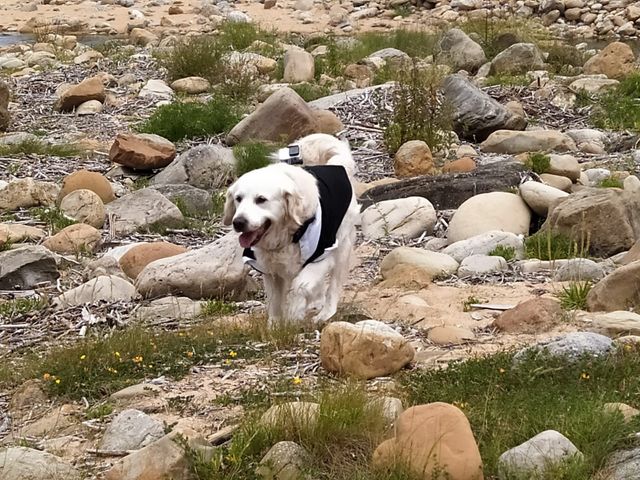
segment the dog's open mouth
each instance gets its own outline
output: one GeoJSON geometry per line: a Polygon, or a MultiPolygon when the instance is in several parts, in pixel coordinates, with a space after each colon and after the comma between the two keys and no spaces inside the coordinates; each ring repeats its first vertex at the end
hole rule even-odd
{"type": "Polygon", "coordinates": [[[240,235],[239,240],[240,244],[242,248],[248,248],[252,247],[258,243],[262,238],[270,227],[271,223],[268,219],[261,227],[255,230],[251,231],[244,232],[240,235]]]}

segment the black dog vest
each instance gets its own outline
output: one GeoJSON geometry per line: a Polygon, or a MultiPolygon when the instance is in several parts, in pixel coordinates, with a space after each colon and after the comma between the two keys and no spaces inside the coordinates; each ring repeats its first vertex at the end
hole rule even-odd
{"type": "MultiPolygon", "coordinates": [[[[303,261],[303,267],[322,258],[325,253],[337,248],[337,242],[336,235],[350,205],[353,193],[351,184],[345,169],[341,166],[324,165],[301,167],[315,177],[319,192],[319,205],[315,215],[305,221],[301,227],[293,234],[292,242],[300,245],[303,261]]],[[[243,252],[243,260],[253,268],[260,272],[259,262],[252,248],[246,248],[243,252]]]]}

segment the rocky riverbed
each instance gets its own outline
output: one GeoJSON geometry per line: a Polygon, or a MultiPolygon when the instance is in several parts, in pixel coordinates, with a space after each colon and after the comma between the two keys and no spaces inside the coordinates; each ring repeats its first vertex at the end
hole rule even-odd
{"type": "MultiPolygon", "coordinates": [[[[261,428],[282,428],[282,411],[314,425],[326,416],[326,392],[338,391],[356,377],[370,402],[384,401],[372,416],[384,418],[382,434],[356,456],[362,469],[384,466],[399,455],[416,478],[435,478],[430,449],[444,441],[441,465],[456,479],[513,478],[504,471],[537,472],[544,478],[628,478],[639,455],[612,441],[610,455],[596,465],[585,441],[561,423],[505,443],[497,453],[487,448],[483,424],[463,399],[431,398],[431,402],[414,401],[415,379],[466,359],[511,352],[499,375],[523,362],[542,362],[531,371],[534,378],[586,359],[577,381],[586,382],[595,362],[632,352],[640,331],[638,288],[640,224],[639,68],[632,42],[640,16],[638,2],[546,1],[493,5],[470,1],[325,4],[300,0],[291,3],[119,2],[55,2],[4,5],[6,30],[35,31],[36,42],[0,46],[0,336],[0,479],[32,478],[301,478],[306,468],[322,478],[375,478],[338,475],[292,442],[234,458],[233,445],[245,438],[249,417],[259,412],[261,428]],[[272,332],[264,327],[261,281],[242,264],[237,238],[220,224],[220,201],[258,142],[268,146],[312,132],[325,132],[348,140],[359,168],[357,189],[363,211],[353,265],[336,320],[319,331],[272,332]],[[199,64],[202,75],[177,75],[175,57],[185,34],[213,33],[234,40],[218,60],[225,77],[199,64]],[[393,125],[416,125],[411,116],[398,117],[399,105],[410,106],[432,129],[395,141],[393,125]],[[549,465],[585,456],[589,477],[555,476],[549,465]],[[584,38],[617,35],[596,49],[587,44],[557,47],[557,36],[572,34],[584,38]],[[276,36],[252,32],[251,21],[311,35],[276,36]],[[117,41],[88,45],[75,32],[121,35],[117,41]],[[489,13],[500,32],[484,38],[474,27],[489,13]],[[209,461],[209,474],[198,472],[194,451],[209,461]],[[417,24],[434,27],[429,32],[392,30],[417,24]],[[534,355],[545,347],[552,357],[549,365],[534,355]],[[208,121],[229,118],[221,128],[208,121]],[[418,51],[418,41],[434,45],[418,51]]],[[[635,415],[631,372],[597,401],[630,419],[635,415]]],[[[310,448],[304,424],[296,435],[280,435],[310,448]]]]}

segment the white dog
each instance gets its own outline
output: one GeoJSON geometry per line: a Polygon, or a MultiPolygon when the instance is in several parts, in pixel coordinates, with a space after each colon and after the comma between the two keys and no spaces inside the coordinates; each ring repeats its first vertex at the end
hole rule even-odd
{"type": "Polygon", "coordinates": [[[312,134],[297,141],[304,167],[298,167],[285,163],[278,163],[249,172],[241,177],[228,189],[223,218],[224,225],[232,225],[240,233],[239,240],[244,250],[244,260],[263,274],[266,294],[269,321],[301,321],[307,319],[317,322],[326,321],[335,314],[343,285],[348,273],[360,211],[353,189],[353,179],[356,169],[348,144],[326,134],[312,134]]]}

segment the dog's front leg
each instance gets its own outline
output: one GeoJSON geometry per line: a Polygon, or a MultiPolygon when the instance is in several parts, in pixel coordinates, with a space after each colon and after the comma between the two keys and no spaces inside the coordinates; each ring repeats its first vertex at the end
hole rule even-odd
{"type": "Polygon", "coordinates": [[[285,302],[285,297],[288,287],[285,282],[281,277],[274,275],[264,275],[264,284],[266,297],[268,320],[270,325],[272,325],[276,322],[282,320],[284,313],[283,309],[285,302]]]}

